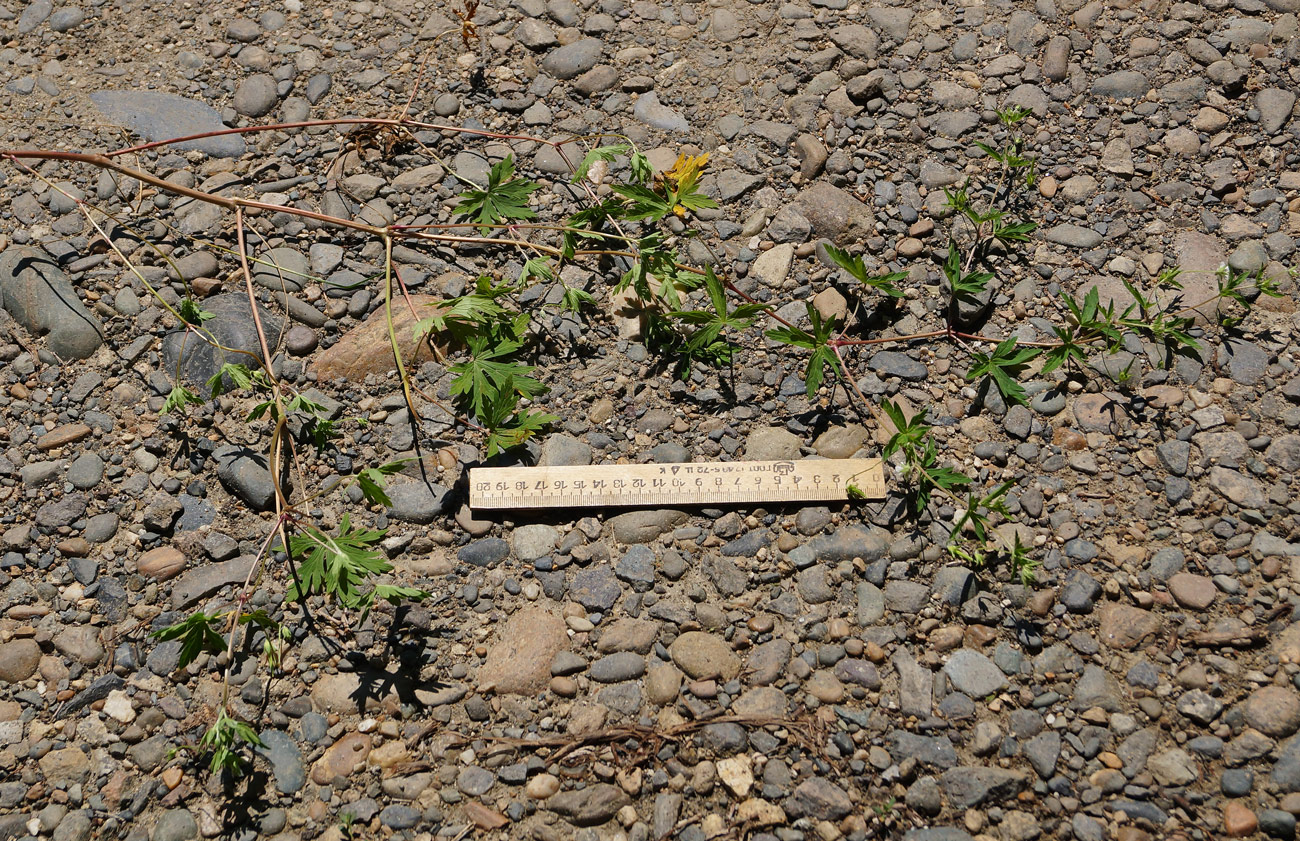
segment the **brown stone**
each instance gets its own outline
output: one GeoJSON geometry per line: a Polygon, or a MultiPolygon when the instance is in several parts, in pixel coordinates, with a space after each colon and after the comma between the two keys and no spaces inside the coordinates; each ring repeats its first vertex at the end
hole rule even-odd
{"type": "Polygon", "coordinates": [[[137,571],[142,575],[160,581],[165,581],[176,576],[186,568],[187,560],[183,553],[177,548],[170,546],[162,546],[143,553],[137,563],[137,571]]]}
{"type": "Polygon", "coordinates": [[[1127,425],[1127,418],[1123,406],[1110,395],[1103,393],[1078,395],[1073,402],[1074,415],[1079,428],[1086,432],[1098,432],[1113,434],[1118,432],[1127,425]]]}
{"type": "MultiPolygon", "coordinates": [[[[385,311],[381,307],[362,324],[346,333],[332,346],[319,353],[312,369],[321,381],[331,381],[346,377],[351,382],[362,382],[368,374],[381,375],[396,369],[385,311]]],[[[395,300],[392,307],[393,324],[405,368],[411,370],[436,356],[426,340],[415,340],[414,329],[417,319],[403,300],[395,300]]],[[[429,318],[433,313],[432,305],[440,303],[440,298],[416,295],[411,298],[419,319],[429,318]]]]}
{"type": "Polygon", "coordinates": [[[1229,837],[1244,837],[1254,834],[1258,826],[1258,820],[1254,812],[1238,801],[1230,801],[1225,805],[1223,810],[1225,834],[1229,837]]]}
{"type": "Polygon", "coordinates": [[[1216,598],[1217,590],[1212,581],[1209,577],[1183,572],[1172,575],[1168,583],[1169,591],[1177,603],[1183,607],[1195,610],[1202,610],[1209,606],[1216,598]]]}
{"type": "Polygon", "coordinates": [[[0,645],[0,683],[16,683],[27,679],[35,673],[40,663],[41,653],[39,646],[34,639],[17,639],[0,645]]]}
{"type": "Polygon", "coordinates": [[[1249,696],[1244,705],[1244,715],[1246,722],[1256,729],[1272,737],[1281,738],[1289,736],[1300,729],[1300,696],[1294,691],[1283,686],[1271,685],[1258,689],[1249,696]]]}
{"type": "Polygon", "coordinates": [[[85,538],[79,537],[74,537],[59,542],[56,547],[62,555],[70,557],[85,557],[90,553],[91,547],[89,543],[85,538]]]}
{"type": "Polygon", "coordinates": [[[669,651],[674,663],[684,672],[691,677],[697,679],[721,677],[725,680],[731,680],[737,677],[741,668],[741,662],[724,639],[701,631],[692,631],[680,635],[670,646],[669,651]]]}
{"type": "Polygon", "coordinates": [[[501,627],[497,641],[489,650],[485,664],[478,672],[479,687],[491,686],[499,694],[534,695],[546,689],[550,679],[550,665],[557,653],[569,646],[569,640],[564,621],[559,617],[541,608],[528,607],[518,611],[501,627]]]}
{"type": "Polygon", "coordinates": [[[78,441],[88,436],[92,433],[91,427],[84,423],[74,423],[59,427],[40,437],[37,441],[37,448],[42,451],[50,451],[78,441]]]}
{"type": "Polygon", "coordinates": [[[351,733],[342,737],[330,747],[312,767],[311,779],[320,786],[328,784],[337,777],[348,777],[365,766],[371,750],[371,739],[369,735],[360,733],[351,733]]]}
{"type": "Polygon", "coordinates": [[[1101,610],[1100,627],[1101,642],[1111,648],[1124,650],[1133,649],[1160,630],[1161,623],[1158,617],[1148,611],[1122,604],[1112,604],[1101,610]]]}
{"type": "Polygon", "coordinates": [[[815,235],[835,240],[864,238],[874,234],[874,216],[866,206],[851,194],[828,183],[819,181],[804,189],[795,199],[796,206],[812,225],[815,235]]]}

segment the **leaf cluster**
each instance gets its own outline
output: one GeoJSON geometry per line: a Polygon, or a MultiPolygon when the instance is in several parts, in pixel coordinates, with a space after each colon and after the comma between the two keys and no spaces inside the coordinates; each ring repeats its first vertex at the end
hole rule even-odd
{"type": "Polygon", "coordinates": [[[769,339],[782,344],[812,350],[806,367],[804,377],[807,396],[811,399],[821,385],[828,369],[832,376],[838,377],[842,374],[835,348],[830,343],[838,324],[835,318],[825,319],[811,302],[806,302],[806,310],[812,329],[807,331],[795,326],[783,326],[769,330],[766,334],[769,339]]]}
{"type": "Polygon", "coordinates": [[[492,226],[508,223],[512,220],[526,220],[536,218],[536,213],[528,206],[529,196],[540,188],[539,183],[520,177],[515,177],[515,163],[512,154],[491,167],[486,189],[469,189],[460,195],[454,212],[480,225],[480,233],[486,237],[492,226]]]}

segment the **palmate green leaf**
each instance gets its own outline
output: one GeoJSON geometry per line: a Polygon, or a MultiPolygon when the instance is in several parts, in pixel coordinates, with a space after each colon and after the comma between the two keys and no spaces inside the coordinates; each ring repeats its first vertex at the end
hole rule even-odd
{"type": "Polygon", "coordinates": [[[889,272],[873,276],[866,267],[861,256],[854,256],[828,242],[825,246],[825,251],[835,264],[846,271],[859,282],[877,289],[890,297],[901,298],[904,293],[895,285],[909,276],[906,272],[889,272]]]}
{"type": "Polygon", "coordinates": [[[499,453],[518,446],[550,425],[560,421],[555,415],[529,410],[525,410],[518,413],[504,425],[496,426],[490,430],[487,443],[487,454],[489,458],[499,453]]]}
{"type": "Polygon", "coordinates": [[[201,405],[204,401],[191,391],[183,386],[177,384],[172,388],[164,402],[161,412],[165,414],[175,412],[184,413],[188,405],[201,405]]]}
{"type": "Polygon", "coordinates": [[[418,339],[431,331],[443,332],[448,330],[461,339],[477,325],[496,321],[506,316],[507,312],[497,299],[510,292],[509,288],[494,286],[487,276],[476,278],[474,291],[438,303],[433,310],[433,315],[416,323],[415,334],[418,339]]]}
{"type": "Polygon", "coordinates": [[[627,153],[631,147],[625,144],[612,145],[596,147],[587,152],[583,159],[575,170],[570,182],[575,184],[587,177],[591,167],[598,161],[613,162],[617,156],[627,153]]]}
{"type": "Polygon", "coordinates": [[[358,485],[364,496],[369,502],[389,506],[393,503],[383,490],[386,483],[386,478],[401,471],[405,464],[415,459],[409,458],[386,463],[376,467],[365,468],[357,474],[358,485]]]}
{"type": "Polygon", "coordinates": [[[643,184],[650,182],[653,177],[653,167],[646,156],[641,151],[637,150],[633,152],[630,161],[630,166],[633,177],[638,183],[643,184]]]}
{"type": "Polygon", "coordinates": [[[614,185],[612,191],[626,200],[626,205],[620,216],[629,221],[638,221],[647,219],[662,220],[673,210],[668,199],[648,187],[637,185],[614,185]]]}
{"type": "MultiPolygon", "coordinates": [[[[539,184],[527,179],[514,177],[515,165],[513,156],[508,156],[490,169],[487,190],[470,189],[461,194],[454,212],[485,226],[505,223],[511,220],[535,219],[537,214],[528,207],[529,195],[541,188],[539,184]]],[[[481,227],[480,232],[486,237],[490,227],[481,227]]]]}
{"type": "Polygon", "coordinates": [[[353,527],[345,513],[340,523],[338,537],[333,537],[313,527],[306,527],[303,532],[290,538],[291,555],[301,558],[297,570],[297,577],[285,595],[288,601],[302,601],[309,595],[317,593],[333,597],[346,606],[356,607],[360,599],[358,585],[369,576],[390,571],[392,567],[375,547],[384,536],[384,531],[353,527]]]}
{"type": "Polygon", "coordinates": [[[794,326],[784,326],[767,331],[766,336],[770,339],[781,343],[813,350],[805,372],[806,395],[811,399],[824,380],[827,367],[837,376],[840,374],[839,362],[834,350],[828,343],[836,329],[836,318],[824,319],[809,300],[806,304],[806,310],[813,329],[809,332],[794,326]]]}
{"type": "Polygon", "coordinates": [[[561,301],[561,309],[569,312],[578,313],[584,306],[592,304],[594,300],[593,296],[586,291],[575,287],[570,287],[565,285],[561,301]]]}
{"type": "Polygon", "coordinates": [[[981,377],[989,377],[1005,399],[1027,406],[1028,399],[1024,389],[1015,378],[1026,364],[1041,352],[1036,348],[1018,348],[1015,338],[1008,338],[997,345],[992,354],[973,352],[972,357],[975,363],[967,374],[966,381],[973,381],[981,377]]]}
{"type": "Polygon", "coordinates": [[[222,618],[222,614],[198,612],[177,623],[152,633],[151,638],[160,641],[181,640],[181,647],[177,664],[177,669],[183,669],[195,660],[201,652],[219,653],[225,649],[226,641],[216,627],[222,618]]]}
{"type": "Polygon", "coordinates": [[[555,279],[555,273],[550,264],[551,258],[547,255],[538,255],[528,259],[525,263],[517,281],[518,285],[524,285],[531,279],[536,278],[541,281],[550,281],[555,279]]]}
{"type": "Polygon", "coordinates": [[[177,307],[177,312],[185,323],[195,326],[200,326],[206,321],[215,317],[215,313],[203,309],[200,303],[192,297],[186,297],[180,301],[177,307]]]}
{"type": "Polygon", "coordinates": [[[236,363],[224,363],[216,374],[206,382],[213,399],[226,392],[225,382],[228,378],[235,389],[244,389],[251,388],[253,383],[253,374],[245,365],[236,363]]]}
{"type": "Polygon", "coordinates": [[[222,706],[215,721],[200,740],[198,747],[202,750],[212,752],[209,766],[211,773],[218,774],[224,771],[234,776],[240,775],[246,761],[241,752],[243,744],[262,747],[263,743],[251,726],[230,716],[222,706]]]}

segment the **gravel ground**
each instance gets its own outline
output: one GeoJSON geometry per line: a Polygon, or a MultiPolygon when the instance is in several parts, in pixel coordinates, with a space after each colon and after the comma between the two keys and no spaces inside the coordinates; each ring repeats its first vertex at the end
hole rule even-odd
{"type": "MultiPolygon", "coordinates": [[[[1025,131],[1042,173],[1027,212],[1041,226],[1019,261],[1004,262],[984,334],[1043,340],[1060,320],[1059,292],[1125,301],[1124,278],[1147,289],[1162,270],[1181,266],[1190,299],[1223,263],[1275,277],[1282,291],[1231,332],[1206,325],[1199,352],[1160,370],[1139,342],[1080,381],[1031,376],[1032,406],[1010,408],[965,384],[969,356],[950,344],[900,345],[857,359],[862,392],[930,408],[942,454],[985,483],[1014,480],[1010,509],[1042,568],[1033,587],[947,559],[940,505],[919,522],[902,516],[901,496],[863,506],[482,516],[448,492],[480,442],[429,403],[413,426],[375,321],[383,249],[283,212],[252,217],[250,249],[302,274],[257,276],[276,372],[340,414],[338,451],[306,462],[320,482],[424,448],[435,484],[396,476],[389,510],[322,496],[318,518],[384,527],[395,579],[433,592],[426,604],[377,612],[364,624],[328,605],[285,609],[279,566],[251,596],[298,629],[279,674],[237,655],[232,707],[263,739],[248,779],[223,782],[172,749],[198,741],[219,703],[224,658],[205,655],[178,672],[179,643],[155,643],[147,632],[235,598],[270,525],[264,425],[241,421],[253,401],[228,395],[179,419],[159,413],[175,376],[202,380],[217,361],[182,351],[175,322],[142,281],[174,305],[190,280],[228,346],[256,349],[228,217],[206,205],[56,162],[33,164],[44,177],[116,214],[174,258],[180,275],[120,225],[108,233],[142,268],[128,273],[68,198],[10,162],[0,173],[0,840],[442,837],[568,839],[1001,839],[1294,838],[1300,800],[1300,422],[1295,267],[1300,224],[1300,33],[1297,0],[862,5],[844,0],[685,3],[499,0],[478,9],[482,53],[446,36],[456,14],[414,2],[82,3],[0,1],[0,147],[98,150],[234,125],[400,113],[426,55],[429,67],[408,112],[416,119],[552,138],[620,131],[665,166],[682,150],[712,154],[704,185],[723,207],[703,214],[690,259],[715,262],[761,301],[844,311],[854,293],[816,259],[822,237],[909,274],[909,298],[883,336],[933,328],[942,317],[939,262],[947,246],[943,188],[988,170],[975,141],[1002,138],[994,109],[1015,103],[1033,110],[1025,131]]],[[[806,398],[800,358],[751,338],[734,381],[703,371],[681,384],[649,354],[611,300],[611,273],[571,269],[598,304],[587,325],[544,308],[543,405],[564,419],[531,450],[547,464],[875,455],[880,434],[829,391],[806,398]]],[[[548,146],[420,132],[441,165],[413,146],[357,152],[335,127],[203,139],[132,156],[129,162],[178,184],[382,223],[445,221],[460,184],[511,152],[528,175],[553,179],[565,164],[548,146]]],[[[403,278],[421,302],[457,294],[485,263],[482,253],[414,247],[396,252],[403,278]]],[[[446,369],[417,357],[415,383],[446,395],[446,369]]],[[[574,197],[552,179],[538,202],[563,209],[574,197]]],[[[509,277],[521,261],[508,253],[493,264],[509,277]]]]}

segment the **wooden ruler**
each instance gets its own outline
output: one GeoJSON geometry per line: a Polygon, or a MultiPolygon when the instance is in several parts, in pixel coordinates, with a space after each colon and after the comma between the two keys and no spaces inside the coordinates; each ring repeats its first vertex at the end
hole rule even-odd
{"type": "Polygon", "coordinates": [[[882,498],[887,494],[880,459],[814,459],[793,461],[725,462],[548,467],[472,468],[469,473],[471,509],[517,509],[603,507],[675,507],[679,506],[836,501],[848,498],[850,484],[868,498],[882,498]]]}

